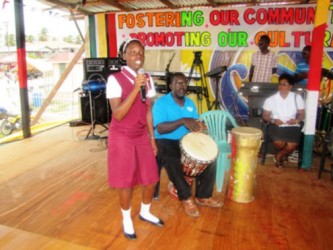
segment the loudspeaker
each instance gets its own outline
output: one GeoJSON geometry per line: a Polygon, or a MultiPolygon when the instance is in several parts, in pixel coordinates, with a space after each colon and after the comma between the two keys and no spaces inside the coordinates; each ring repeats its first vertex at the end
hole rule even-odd
{"type": "Polygon", "coordinates": [[[89,123],[94,122],[98,124],[110,123],[111,119],[111,109],[105,93],[107,79],[109,75],[120,71],[122,66],[127,64],[117,58],[83,58],[84,72],[84,82],[82,86],[84,94],[80,97],[81,105],[81,118],[83,122],[89,123]],[[93,115],[91,119],[91,109],[93,113],[93,115]],[[90,103],[90,98],[91,96],[92,103],[90,103]]]}
{"type": "Polygon", "coordinates": [[[84,72],[84,77],[85,81],[98,80],[106,82],[108,74],[107,73],[107,64],[106,66],[107,61],[106,58],[85,58],[84,60],[83,58],[84,72]]]}
{"type": "Polygon", "coordinates": [[[101,95],[94,96],[96,95],[91,95],[92,102],[92,106],[90,106],[90,97],[89,95],[85,95],[80,97],[81,107],[81,117],[82,121],[89,123],[91,123],[91,110],[92,108],[93,116],[93,121],[97,124],[101,124],[110,123],[111,117],[111,109],[108,101],[104,93],[99,94],[101,95]]]}
{"type": "Polygon", "coordinates": [[[127,64],[125,62],[119,58],[107,58],[106,61],[106,75],[107,77],[111,74],[121,71],[121,67],[127,64]]]}
{"type": "Polygon", "coordinates": [[[84,63],[83,62],[84,68],[84,80],[87,81],[97,80],[104,81],[106,82],[109,75],[120,71],[122,66],[127,64],[123,61],[116,57],[117,58],[87,58],[83,59],[84,63]]]}

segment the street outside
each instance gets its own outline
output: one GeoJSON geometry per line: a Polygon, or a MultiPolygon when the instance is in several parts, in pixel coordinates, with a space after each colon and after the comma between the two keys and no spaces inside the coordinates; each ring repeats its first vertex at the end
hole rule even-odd
{"type": "MultiPolygon", "coordinates": [[[[79,97],[80,93],[67,88],[65,91],[58,91],[39,120],[38,123],[45,123],[61,121],[66,121],[77,120],[80,116],[79,97]]],[[[1,73],[0,80],[0,109],[2,113],[5,111],[12,117],[21,115],[20,96],[19,83],[12,77],[8,77],[1,73]]],[[[47,80],[40,76],[39,78],[28,80],[28,90],[29,108],[31,112],[31,118],[35,115],[42,106],[46,98],[52,90],[53,86],[47,80]]],[[[0,116],[0,125],[3,121],[4,116],[0,116]]],[[[0,137],[4,136],[0,131],[0,137]]]]}

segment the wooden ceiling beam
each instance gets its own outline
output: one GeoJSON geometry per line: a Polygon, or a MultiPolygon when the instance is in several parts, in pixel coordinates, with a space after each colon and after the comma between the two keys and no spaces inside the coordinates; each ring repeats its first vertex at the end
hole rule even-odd
{"type": "Polygon", "coordinates": [[[177,6],[173,4],[168,0],[161,0],[159,1],[168,7],[168,8],[172,9],[176,9],[177,7],[177,6]]]}
{"type": "Polygon", "coordinates": [[[54,4],[54,5],[59,6],[69,11],[74,10],[80,13],[80,14],[87,15],[93,14],[95,13],[91,13],[81,9],[80,6],[77,6],[73,4],[65,3],[61,1],[57,0],[46,0],[43,2],[48,2],[54,4]]]}
{"type": "MultiPolygon", "coordinates": [[[[111,6],[115,8],[114,12],[129,12],[139,10],[131,7],[126,7],[125,3],[128,2],[135,1],[133,0],[87,0],[78,0],[73,3],[72,1],[64,0],[38,0],[41,2],[47,3],[50,5],[54,5],[60,8],[71,11],[78,14],[85,15],[90,15],[95,14],[99,12],[103,12],[103,7],[100,5],[106,5],[111,6]],[[92,7],[101,7],[101,11],[97,11],[92,7]],[[89,11],[90,7],[93,10],[89,11]]],[[[248,6],[257,6],[267,1],[258,2],[257,0],[249,0],[245,1],[237,0],[225,2],[218,2],[215,0],[207,0],[208,4],[204,5],[205,6],[217,7],[224,6],[233,6],[241,4],[243,5],[245,4],[248,6]]],[[[304,4],[315,3],[315,0],[286,0],[284,4],[304,4]]],[[[179,7],[174,4],[171,0],[159,0],[160,3],[166,6],[166,8],[175,9],[179,7]]],[[[194,5],[191,7],[200,7],[194,5]]],[[[272,1],[268,3],[273,3],[272,1]]],[[[106,10],[105,12],[110,12],[106,10]]]]}
{"type": "Polygon", "coordinates": [[[212,7],[216,7],[220,5],[220,4],[216,2],[213,0],[207,0],[207,1],[212,7]]]}
{"type": "Polygon", "coordinates": [[[96,4],[101,3],[117,8],[121,11],[133,11],[133,9],[128,8],[120,4],[119,1],[111,0],[99,0],[101,1],[93,2],[92,3],[92,4],[96,4]]]}

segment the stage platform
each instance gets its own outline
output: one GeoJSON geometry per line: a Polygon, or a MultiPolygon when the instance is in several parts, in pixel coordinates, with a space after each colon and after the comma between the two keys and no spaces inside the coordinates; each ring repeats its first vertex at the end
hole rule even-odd
{"type": "MultiPolygon", "coordinates": [[[[258,159],[256,194],[254,201],[247,203],[237,203],[226,197],[227,184],[221,193],[214,192],[214,197],[224,201],[224,207],[219,209],[199,207],[201,214],[200,218],[191,218],[185,214],[182,204],[168,194],[167,187],[169,181],[164,168],[161,175],[161,187],[159,200],[153,200],[152,211],[166,223],[164,227],[160,228],[141,221],[138,217],[141,199],[141,187],[134,188],[132,214],[137,236],[137,241],[129,241],[122,235],[121,216],[117,191],[109,187],[107,181],[107,139],[91,140],[84,140],[90,126],[70,127],[68,123],[37,134],[30,138],[0,145],[0,249],[18,249],[22,250],[43,249],[206,249],[330,249],[333,244],[333,198],[333,184],[330,174],[323,173],[322,179],[318,179],[319,157],[314,156],[314,165],[310,171],[302,172],[293,163],[282,169],[275,168],[271,158],[267,158],[265,166],[261,166],[258,159]]],[[[103,133],[104,128],[97,127],[95,131],[103,133]]]]}

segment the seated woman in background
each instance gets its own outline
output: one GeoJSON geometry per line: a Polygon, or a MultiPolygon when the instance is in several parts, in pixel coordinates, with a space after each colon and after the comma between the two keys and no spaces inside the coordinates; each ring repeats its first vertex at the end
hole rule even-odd
{"type": "Polygon", "coordinates": [[[262,117],[265,122],[271,123],[268,128],[268,132],[271,139],[277,152],[274,157],[276,167],[282,167],[282,161],[287,159],[288,155],[294,151],[300,141],[301,131],[301,127],[299,123],[303,121],[305,114],[305,106],[303,98],[298,94],[291,91],[294,84],[294,77],[288,74],[281,74],[279,78],[278,88],[278,92],[266,99],[263,106],[263,113],[262,117]]]}

